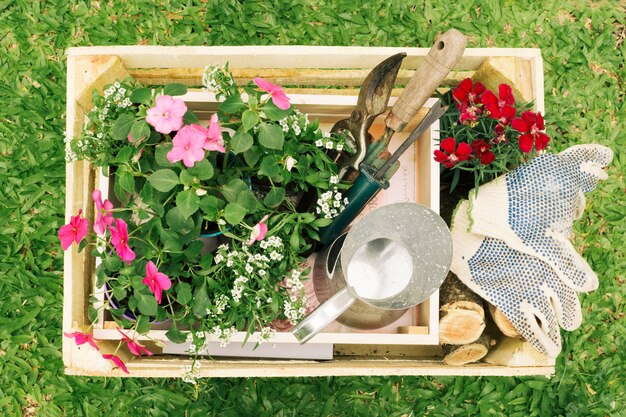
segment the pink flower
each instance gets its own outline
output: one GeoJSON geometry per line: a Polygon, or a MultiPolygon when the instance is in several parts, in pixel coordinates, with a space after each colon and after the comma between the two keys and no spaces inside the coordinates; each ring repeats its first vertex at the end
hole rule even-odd
{"type": "Polygon", "coordinates": [[[211,118],[206,137],[206,140],[203,146],[204,149],[210,151],[218,151],[222,153],[225,153],[224,143],[222,135],[222,131],[219,123],[217,114],[213,114],[211,118]]]}
{"type": "Polygon", "coordinates": [[[523,134],[519,138],[519,146],[523,153],[528,153],[531,151],[534,144],[536,150],[539,151],[544,149],[550,140],[550,138],[543,132],[545,128],[543,118],[540,112],[536,113],[529,111],[525,111],[521,116],[521,118],[517,118],[512,121],[512,127],[516,130],[523,134]]]}
{"type": "Polygon", "coordinates": [[[64,335],[69,338],[73,338],[78,346],[82,345],[87,343],[94,348],[99,351],[100,350],[96,343],[96,341],[91,334],[78,332],[68,333],[64,332],[64,335]]]}
{"type": "Polygon", "coordinates": [[[111,241],[115,248],[117,253],[121,260],[126,262],[129,266],[131,261],[135,259],[135,254],[130,248],[128,244],[128,238],[127,224],[123,220],[118,218],[116,221],[116,227],[109,226],[109,230],[111,234],[111,241]]]}
{"type": "Polygon", "coordinates": [[[77,245],[84,239],[88,231],[88,222],[85,218],[81,218],[82,210],[81,208],[76,216],[72,216],[69,223],[60,228],[58,234],[63,250],[67,250],[75,241],[77,245]]]}
{"type": "Polygon", "coordinates": [[[435,161],[441,163],[447,168],[451,168],[458,163],[469,159],[472,152],[471,146],[463,142],[458,144],[457,148],[455,138],[449,137],[441,141],[440,146],[441,150],[434,150],[434,157],[435,161]]]}
{"type": "Polygon", "coordinates": [[[119,368],[124,372],[128,374],[130,373],[122,360],[117,356],[110,354],[103,354],[102,356],[103,358],[111,361],[119,368]]]}
{"type": "Polygon", "coordinates": [[[127,345],[130,352],[136,356],[140,356],[144,353],[149,356],[151,356],[154,354],[151,352],[142,345],[128,337],[127,334],[123,333],[119,327],[116,328],[118,332],[123,335],[122,342],[127,342],[127,345]]]}
{"type": "Polygon", "coordinates": [[[146,276],[142,282],[147,285],[155,296],[157,303],[160,304],[162,300],[162,290],[168,290],[171,286],[171,282],[169,278],[163,273],[158,272],[156,265],[151,261],[149,261],[146,266],[146,276]]]}
{"type": "Polygon", "coordinates": [[[258,77],[253,80],[256,85],[262,90],[270,94],[273,102],[279,109],[285,110],[290,107],[289,99],[286,95],[281,87],[263,79],[263,78],[258,77]]]}
{"type": "Polygon", "coordinates": [[[167,153],[167,158],[170,162],[175,163],[182,160],[185,166],[189,168],[193,167],[195,163],[204,159],[205,155],[203,148],[206,141],[208,133],[206,129],[198,125],[187,125],[178,131],[173,140],[173,148],[167,153]]]}
{"type": "Polygon", "coordinates": [[[183,100],[174,98],[168,95],[161,95],[156,100],[156,106],[147,110],[146,122],[154,127],[157,132],[164,134],[169,134],[170,132],[179,130],[183,125],[183,116],[187,111],[187,107],[183,100]]]}
{"type": "Polygon", "coordinates": [[[113,209],[113,205],[107,198],[103,203],[101,196],[101,191],[96,189],[92,194],[92,198],[96,206],[98,213],[93,227],[95,232],[99,235],[103,235],[106,233],[107,227],[113,224],[114,220],[111,210],[113,209]]]}
{"type": "Polygon", "coordinates": [[[251,245],[255,240],[259,241],[263,240],[268,230],[268,228],[265,222],[268,219],[269,215],[265,215],[259,223],[254,226],[251,232],[249,242],[248,240],[248,245],[251,245]]]}

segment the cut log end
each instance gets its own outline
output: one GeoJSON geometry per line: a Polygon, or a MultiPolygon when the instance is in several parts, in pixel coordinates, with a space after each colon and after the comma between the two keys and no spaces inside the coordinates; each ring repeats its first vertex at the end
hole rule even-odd
{"type": "Polygon", "coordinates": [[[472,343],[460,346],[456,345],[443,345],[443,351],[444,355],[443,362],[448,365],[457,366],[461,366],[470,363],[476,362],[482,359],[488,352],[491,345],[491,338],[485,334],[480,337],[479,339],[472,343]]]}
{"type": "Polygon", "coordinates": [[[493,305],[489,303],[489,311],[492,317],[494,322],[499,329],[505,336],[512,337],[520,337],[519,333],[509,320],[502,312],[502,311],[493,305]]]}
{"type": "Polygon", "coordinates": [[[456,309],[442,312],[443,315],[439,322],[440,336],[441,343],[459,345],[473,342],[479,338],[485,328],[485,323],[484,318],[480,314],[472,310],[456,309]]]}

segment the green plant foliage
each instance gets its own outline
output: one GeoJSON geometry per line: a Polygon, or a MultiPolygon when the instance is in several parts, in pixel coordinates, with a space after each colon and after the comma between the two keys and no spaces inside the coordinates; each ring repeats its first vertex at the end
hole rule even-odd
{"type": "MultiPolygon", "coordinates": [[[[624,84],[624,13],[617,0],[598,2],[556,1],[411,2],[324,0],[312,2],[274,1],[174,1],[163,3],[144,0],[107,3],[67,1],[37,2],[18,0],[0,2],[0,100],[0,216],[3,220],[0,241],[0,416],[155,416],[424,416],[623,416],[626,405],[624,372],[626,336],[623,314],[626,310],[624,237],[626,233],[624,189],[626,158],[624,84]],[[600,289],[582,297],[583,324],[576,332],[563,332],[564,346],[552,378],[395,377],[233,378],[200,380],[197,387],[175,379],[74,377],[64,375],[61,353],[61,330],[63,287],[63,256],[55,233],[64,222],[65,169],[63,135],[65,127],[66,71],[64,49],[71,46],[148,44],[153,45],[298,45],[407,46],[430,47],[436,35],[453,26],[470,36],[468,47],[538,47],[543,51],[548,135],[553,138],[552,150],[559,151],[572,144],[594,142],[610,146],[616,154],[607,180],[588,196],[586,213],[575,225],[574,243],[600,277],[600,289]]],[[[206,297],[199,287],[193,297],[206,297]]]]}

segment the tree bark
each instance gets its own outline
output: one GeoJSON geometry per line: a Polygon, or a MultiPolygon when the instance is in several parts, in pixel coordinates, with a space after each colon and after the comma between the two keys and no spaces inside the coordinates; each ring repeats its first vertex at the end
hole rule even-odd
{"type": "Polygon", "coordinates": [[[478,361],[482,359],[488,352],[492,342],[491,337],[485,333],[472,343],[464,345],[443,345],[443,351],[444,355],[443,362],[448,365],[459,366],[478,361]]]}

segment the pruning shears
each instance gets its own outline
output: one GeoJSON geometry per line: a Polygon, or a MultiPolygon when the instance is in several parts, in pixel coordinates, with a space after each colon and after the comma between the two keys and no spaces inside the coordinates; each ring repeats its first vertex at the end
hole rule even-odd
{"type": "MultiPolygon", "coordinates": [[[[386,77],[382,76],[372,78],[386,81],[378,83],[378,93],[372,93],[377,89],[364,84],[359,97],[359,103],[376,103],[378,107],[374,109],[370,107],[365,109],[373,112],[367,112],[361,123],[353,122],[348,130],[356,140],[357,148],[364,142],[368,148],[360,148],[355,155],[340,166],[340,178],[351,168],[358,169],[359,175],[345,194],[349,201],[345,209],[335,218],[331,224],[319,231],[321,245],[325,246],[334,241],[378,191],[389,187],[389,180],[399,168],[398,158],[429,126],[445,112],[446,108],[441,108],[438,101],[435,105],[401,147],[391,157],[387,148],[394,133],[403,130],[463,56],[467,40],[465,35],[452,28],[440,36],[424,59],[423,63],[409,81],[402,93],[385,119],[386,129],[379,140],[372,140],[367,131],[376,116],[385,111],[399,68],[400,54],[394,55],[379,65],[395,58],[397,66],[390,66],[396,70],[386,77]],[[385,109],[380,110],[383,99],[385,109]],[[381,112],[374,115],[374,110],[381,112]],[[358,138],[353,135],[358,134],[358,138]]],[[[347,124],[345,120],[336,124],[347,124]]],[[[358,104],[356,110],[361,111],[358,104]]]]}

